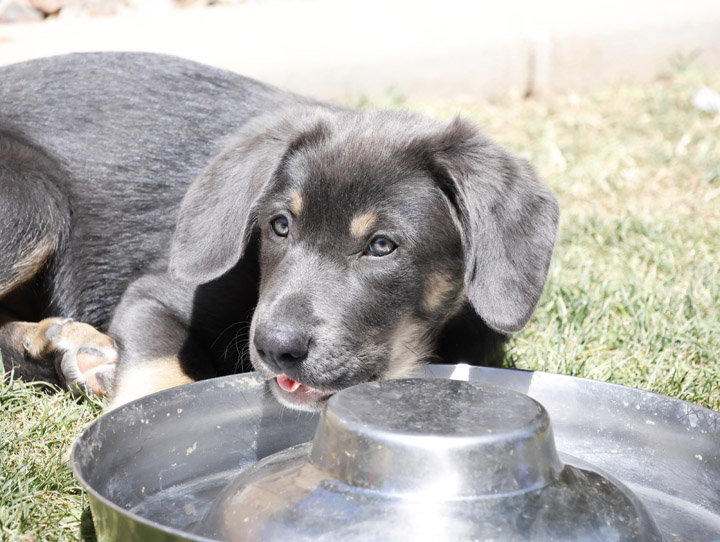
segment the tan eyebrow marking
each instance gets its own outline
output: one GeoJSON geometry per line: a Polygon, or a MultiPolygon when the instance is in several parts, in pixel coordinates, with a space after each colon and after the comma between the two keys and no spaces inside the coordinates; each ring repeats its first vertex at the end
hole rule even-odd
{"type": "Polygon", "coordinates": [[[296,216],[300,215],[302,211],[304,203],[302,196],[299,192],[296,191],[291,193],[290,200],[290,209],[294,214],[296,216]]]}
{"type": "Polygon", "coordinates": [[[357,238],[365,237],[377,220],[376,212],[370,212],[362,213],[355,216],[352,220],[350,226],[350,231],[351,235],[357,238]]]}

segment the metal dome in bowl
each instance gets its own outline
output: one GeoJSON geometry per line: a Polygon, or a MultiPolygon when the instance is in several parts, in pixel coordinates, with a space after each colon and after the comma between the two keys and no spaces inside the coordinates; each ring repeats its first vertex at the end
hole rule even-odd
{"type": "Polygon", "coordinates": [[[211,539],[234,541],[271,540],[525,540],[548,541],[605,540],[620,541],[664,541],[652,517],[628,488],[599,469],[573,457],[557,453],[549,416],[541,404],[522,393],[485,384],[441,379],[406,379],[362,384],[336,394],[325,407],[313,442],[291,447],[263,459],[236,477],[218,496],[195,532],[211,539]]]}

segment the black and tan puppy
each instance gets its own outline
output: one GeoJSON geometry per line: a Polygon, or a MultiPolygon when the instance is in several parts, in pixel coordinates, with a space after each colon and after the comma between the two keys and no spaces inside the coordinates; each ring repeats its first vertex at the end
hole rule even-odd
{"type": "Polygon", "coordinates": [[[498,360],[501,339],[526,325],[542,292],[555,240],[558,212],[555,198],[526,163],[508,154],[464,120],[440,122],[401,112],[348,110],[317,103],[216,69],[169,57],[139,54],[91,54],[44,59],[3,68],[0,72],[0,343],[5,368],[22,377],[42,379],[67,386],[77,382],[99,393],[110,392],[116,405],[173,385],[255,367],[281,402],[293,408],[315,410],[336,390],[364,381],[410,375],[425,361],[481,363],[498,360]]]}

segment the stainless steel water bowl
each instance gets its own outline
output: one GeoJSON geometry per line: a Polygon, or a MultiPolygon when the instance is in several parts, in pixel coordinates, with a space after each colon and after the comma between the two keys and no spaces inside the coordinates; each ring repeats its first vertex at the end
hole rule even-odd
{"type": "Polygon", "coordinates": [[[449,380],[409,379],[362,384],[338,393],[326,405],[313,442],[301,444],[269,456],[242,473],[221,492],[197,532],[212,539],[239,541],[266,540],[415,540],[659,541],[664,540],[654,521],[630,490],[611,476],[575,458],[558,456],[548,413],[538,402],[523,394],[494,386],[449,380]]]}
{"type": "Polygon", "coordinates": [[[294,411],[279,405],[256,374],[233,375],[178,387],[137,400],[102,416],[84,431],[73,448],[72,467],[87,493],[98,539],[107,542],[165,542],[245,539],[324,540],[419,540],[526,539],[663,540],[670,542],[720,542],[720,414],[697,405],[641,390],[563,375],[459,365],[427,365],[422,381],[373,383],[343,392],[331,400],[320,424],[320,414],[294,411]]]}

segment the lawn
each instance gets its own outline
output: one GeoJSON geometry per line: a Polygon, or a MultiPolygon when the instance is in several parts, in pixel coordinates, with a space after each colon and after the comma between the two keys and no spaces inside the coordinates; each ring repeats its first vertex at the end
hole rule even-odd
{"type": "MultiPolygon", "coordinates": [[[[444,118],[458,112],[479,121],[490,135],[530,161],[558,194],[562,210],[559,238],[546,289],[534,318],[525,330],[509,343],[509,366],[583,376],[656,391],[720,410],[720,118],[720,114],[707,114],[692,108],[692,94],[703,85],[720,90],[720,73],[707,73],[690,62],[678,62],[664,77],[649,85],[617,85],[593,92],[538,99],[509,98],[499,103],[460,101],[428,104],[393,98],[392,103],[444,118]]],[[[79,537],[87,500],[60,459],[77,433],[100,412],[101,402],[75,399],[63,394],[47,394],[33,384],[0,381],[0,539],[5,540],[73,540],[79,537]]]]}

